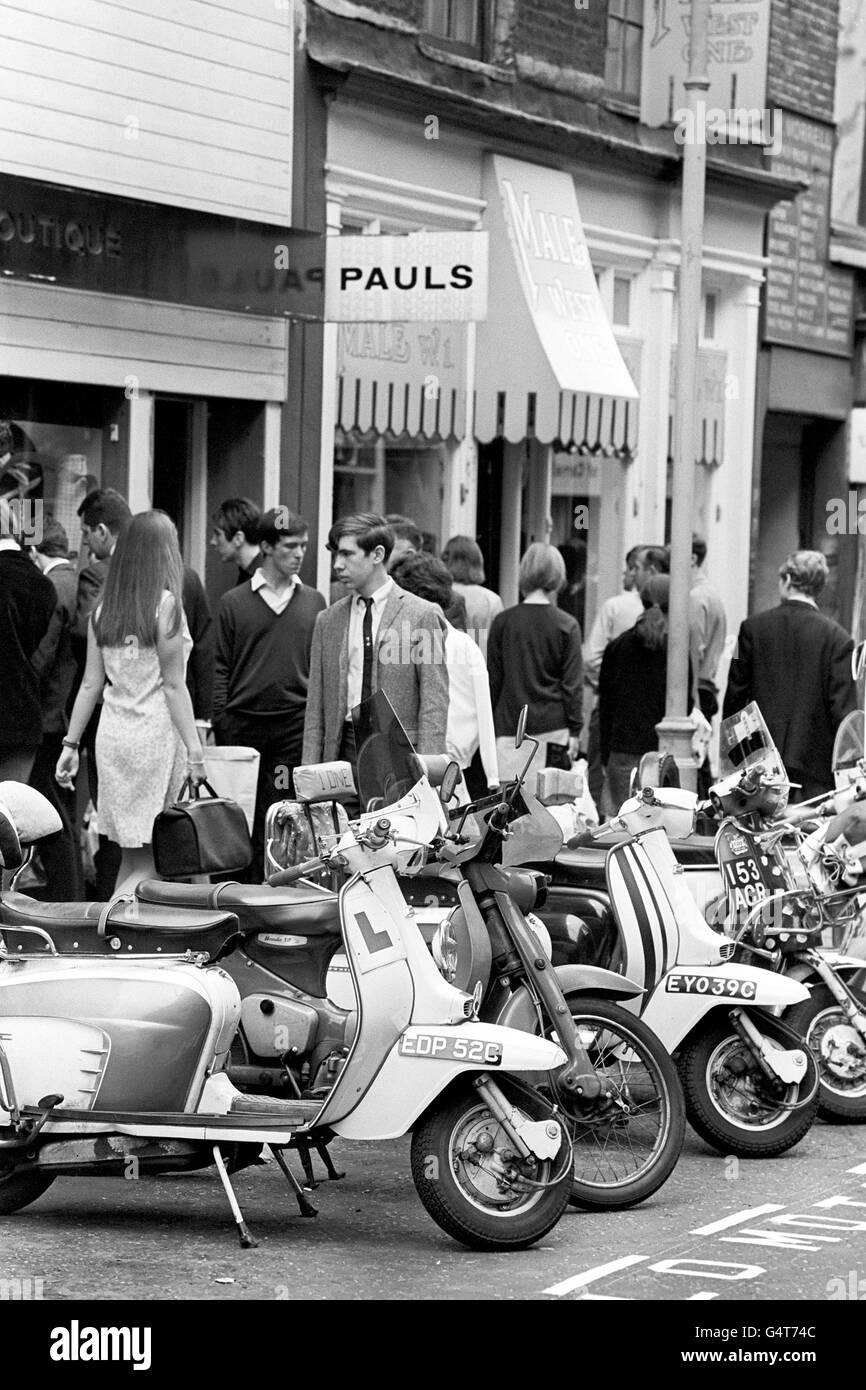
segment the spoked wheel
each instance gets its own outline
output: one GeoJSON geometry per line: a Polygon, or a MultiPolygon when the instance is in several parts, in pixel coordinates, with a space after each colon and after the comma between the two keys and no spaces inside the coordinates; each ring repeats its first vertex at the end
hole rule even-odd
{"type": "MultiPolygon", "coordinates": [[[[568,1170],[571,1149],[564,1131],[557,1154],[550,1161],[524,1160],[516,1153],[506,1132],[475,1088],[449,1091],[413,1133],[411,1152],[412,1176],[421,1201],[434,1221],[447,1233],[470,1248],[482,1250],[515,1250],[528,1247],[552,1229],[568,1203],[568,1170]]],[[[552,1119],[551,1107],[537,1093],[510,1078],[498,1076],[494,1080],[511,1104],[532,1121],[552,1119]]]]}
{"type": "Polygon", "coordinates": [[[0,1216],[9,1215],[27,1206],[43,1194],[54,1180],[55,1174],[46,1174],[37,1170],[30,1171],[24,1170],[16,1172],[11,1170],[11,1164],[7,1168],[0,1164],[0,1216]]]}
{"type": "Polygon", "coordinates": [[[567,1001],[581,1041],[595,1070],[607,1081],[611,1096],[587,1105],[574,1096],[557,1093],[556,1099],[566,1113],[574,1150],[570,1204],[589,1210],[624,1209],[646,1200],[666,1182],[678,1160],[684,1139],[685,1113],[681,1089],[674,1064],[656,1035],[640,1020],[614,1004],[574,994],[567,1001]]]}
{"type": "MultiPolygon", "coordinates": [[[[791,1008],[784,1017],[793,1031],[801,1034],[816,1056],[820,1078],[819,1113],[826,1121],[837,1122],[866,1121],[866,1043],[825,984],[813,988],[810,999],[791,1008]]],[[[850,986],[862,1013],[866,1017],[866,992],[850,986]]]]}
{"type": "MultiPolygon", "coordinates": [[[[808,1068],[801,1083],[775,1087],[760,1069],[752,1053],[726,1016],[722,1017],[680,1050],[679,1067],[689,1121],[701,1138],[724,1154],[750,1158],[778,1156],[798,1143],[812,1126],[819,1102],[816,1061],[807,1048],[808,1068]],[[811,1099],[800,1108],[791,1108],[812,1092],[811,1099]]],[[[770,1047],[791,1048],[794,1044],[788,1029],[771,1017],[761,1017],[760,1030],[770,1047]]]]}

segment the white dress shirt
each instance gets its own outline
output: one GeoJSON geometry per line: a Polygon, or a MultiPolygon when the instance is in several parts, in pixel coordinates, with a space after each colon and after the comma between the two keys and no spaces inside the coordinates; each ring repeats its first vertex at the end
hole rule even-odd
{"type": "Polygon", "coordinates": [[[488,786],[499,784],[496,741],[489,683],[486,665],[479,647],[468,635],[447,624],[445,644],[446,662],[449,680],[449,691],[446,742],[447,751],[464,770],[469,766],[476,750],[480,750],[481,759],[488,786]]]}
{"type": "Polygon", "coordinates": [[[302,584],[298,575],[293,575],[291,581],[282,591],[278,591],[272,587],[265,575],[261,567],[253,575],[250,581],[253,591],[258,593],[271,610],[278,615],[285,611],[297,587],[302,584]]]}
{"type": "MultiPolygon", "coordinates": [[[[363,624],[365,605],[362,597],[355,595],[351,603],[348,630],[347,699],[347,710],[350,711],[360,703],[363,679],[363,624]]],[[[383,611],[395,585],[390,576],[372,596],[372,641],[375,648],[383,611]]]]}

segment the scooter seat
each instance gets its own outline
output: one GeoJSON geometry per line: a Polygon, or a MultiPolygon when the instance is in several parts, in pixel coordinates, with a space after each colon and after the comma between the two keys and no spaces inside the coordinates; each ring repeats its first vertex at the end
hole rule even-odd
{"type": "MultiPolygon", "coordinates": [[[[618,844],[628,841],[632,838],[624,832],[609,832],[600,837],[595,838],[592,844],[561,850],[554,860],[553,878],[554,884],[605,887],[605,862],[608,850],[618,844]]],[[[678,863],[687,869],[709,869],[715,867],[714,838],[706,836],[695,836],[684,840],[671,839],[670,843],[678,863]]]]}
{"type": "Polygon", "coordinates": [[[10,956],[37,952],[46,946],[40,937],[32,933],[3,928],[35,927],[46,933],[60,954],[181,954],[188,950],[216,959],[239,931],[237,916],[226,910],[180,911],[119,900],[111,906],[100,932],[100,923],[107,905],[102,903],[52,903],[37,901],[21,893],[10,892],[0,896],[0,931],[10,956]]]}
{"type": "Polygon", "coordinates": [[[178,908],[218,908],[236,914],[244,935],[262,931],[291,931],[307,937],[340,935],[338,895],[313,888],[291,887],[274,888],[268,885],[249,885],[233,882],[210,884],[183,884],[152,880],[139,882],[136,892],[139,902],[178,908]]]}

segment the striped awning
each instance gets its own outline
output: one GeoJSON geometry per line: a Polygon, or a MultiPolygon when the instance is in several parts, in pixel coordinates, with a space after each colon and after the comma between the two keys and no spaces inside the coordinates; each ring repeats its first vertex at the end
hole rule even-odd
{"type": "Polygon", "coordinates": [[[465,357],[466,325],[457,323],[344,323],[338,325],[336,425],[344,430],[393,438],[410,435],[432,440],[463,437],[465,425],[465,357]]]}

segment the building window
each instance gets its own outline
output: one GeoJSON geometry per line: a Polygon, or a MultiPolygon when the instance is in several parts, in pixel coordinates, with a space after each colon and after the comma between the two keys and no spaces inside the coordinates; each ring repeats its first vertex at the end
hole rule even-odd
{"type": "Polygon", "coordinates": [[[630,302],[631,280],[628,276],[615,275],[613,281],[613,293],[612,320],[613,324],[622,327],[628,327],[630,323],[630,302]]]}
{"type": "Polygon", "coordinates": [[[607,38],[605,80],[609,90],[636,102],[640,95],[643,19],[643,0],[609,0],[607,27],[607,38]]]}
{"type": "Polygon", "coordinates": [[[704,315],[703,336],[706,341],[713,341],[716,336],[716,323],[717,295],[714,293],[707,293],[704,297],[704,315]]]}
{"type": "Polygon", "coordinates": [[[424,24],[425,32],[432,37],[443,47],[455,52],[481,60],[485,59],[488,35],[492,27],[491,20],[492,0],[426,0],[424,24]]]}

